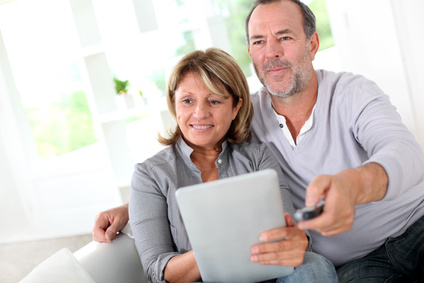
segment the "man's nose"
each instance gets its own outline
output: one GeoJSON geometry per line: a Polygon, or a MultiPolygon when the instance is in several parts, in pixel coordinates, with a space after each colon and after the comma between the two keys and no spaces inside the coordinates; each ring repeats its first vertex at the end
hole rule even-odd
{"type": "Polygon", "coordinates": [[[280,40],[276,39],[271,39],[273,40],[268,40],[266,47],[266,57],[267,59],[278,58],[283,56],[283,48],[282,48],[280,40]]]}

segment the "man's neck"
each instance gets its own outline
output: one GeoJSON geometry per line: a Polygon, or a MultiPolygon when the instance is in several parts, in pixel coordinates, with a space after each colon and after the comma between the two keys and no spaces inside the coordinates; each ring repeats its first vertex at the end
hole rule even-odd
{"type": "Polygon", "coordinates": [[[316,103],[317,99],[318,86],[318,82],[316,76],[313,76],[307,88],[298,93],[297,93],[290,97],[286,98],[280,98],[270,94],[273,109],[274,109],[276,113],[285,117],[287,126],[294,140],[296,141],[296,139],[299,134],[302,127],[309,118],[316,103]]]}

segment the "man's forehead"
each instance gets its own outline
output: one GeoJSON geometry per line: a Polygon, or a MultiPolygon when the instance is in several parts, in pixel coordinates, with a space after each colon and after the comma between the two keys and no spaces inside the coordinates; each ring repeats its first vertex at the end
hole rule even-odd
{"type": "Polygon", "coordinates": [[[303,19],[301,14],[300,7],[296,4],[290,1],[282,1],[278,2],[266,4],[262,4],[256,7],[252,13],[251,17],[249,21],[249,28],[252,24],[256,24],[264,22],[271,22],[286,21],[297,22],[301,24],[303,19]]]}
{"type": "Polygon", "coordinates": [[[261,33],[271,29],[274,33],[279,31],[286,30],[295,31],[299,29],[303,31],[303,20],[302,15],[298,6],[290,1],[283,1],[275,3],[259,5],[253,12],[249,21],[248,29],[251,36],[255,33],[261,33]]]}

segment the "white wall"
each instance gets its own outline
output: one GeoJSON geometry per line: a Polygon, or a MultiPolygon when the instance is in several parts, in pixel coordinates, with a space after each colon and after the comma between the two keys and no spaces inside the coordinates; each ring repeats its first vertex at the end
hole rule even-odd
{"type": "Polygon", "coordinates": [[[403,121],[416,137],[424,149],[424,100],[423,96],[424,90],[424,84],[422,67],[424,63],[424,54],[421,50],[424,44],[423,30],[424,24],[424,0],[408,0],[404,1],[394,0],[354,0],[326,0],[334,39],[340,55],[340,63],[343,70],[361,74],[375,81],[390,97],[392,102],[398,109],[403,121]]]}
{"type": "Polygon", "coordinates": [[[26,167],[25,157],[18,128],[20,128],[15,118],[15,112],[12,106],[12,101],[16,94],[16,91],[13,87],[13,80],[4,47],[2,37],[0,31],[0,130],[0,204],[2,217],[0,217],[0,239],[4,236],[15,234],[21,230],[21,227],[26,227],[25,232],[31,229],[31,223],[28,218],[28,210],[24,200],[25,194],[20,193],[25,191],[27,187],[24,176],[26,167]],[[13,189],[18,186],[22,188],[22,190],[13,189]]]}
{"type": "Polygon", "coordinates": [[[405,1],[391,0],[394,16],[396,20],[396,28],[399,39],[399,45],[402,51],[402,55],[409,93],[415,118],[415,126],[414,133],[419,140],[422,147],[424,148],[424,70],[424,52],[422,51],[424,46],[424,1],[420,0],[411,0],[405,1]]]}
{"type": "Polygon", "coordinates": [[[15,86],[7,55],[0,29],[0,130],[0,210],[2,217],[0,217],[0,240],[17,236],[30,234],[38,223],[35,219],[31,219],[31,207],[28,194],[26,194],[30,186],[27,178],[28,174],[28,152],[21,141],[26,138],[22,130],[24,127],[22,124],[22,109],[18,107],[19,105],[18,93],[15,86]]]}

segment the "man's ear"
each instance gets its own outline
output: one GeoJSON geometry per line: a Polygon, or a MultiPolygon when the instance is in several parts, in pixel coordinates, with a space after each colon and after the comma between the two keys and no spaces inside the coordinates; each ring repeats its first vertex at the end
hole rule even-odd
{"type": "Polygon", "coordinates": [[[246,46],[247,48],[247,50],[250,58],[251,60],[251,56],[249,44],[248,42],[246,46]]]}
{"type": "Polygon", "coordinates": [[[309,46],[310,50],[311,60],[312,62],[315,58],[315,56],[318,51],[319,47],[319,37],[317,32],[315,31],[312,35],[309,41],[309,46]]]}

